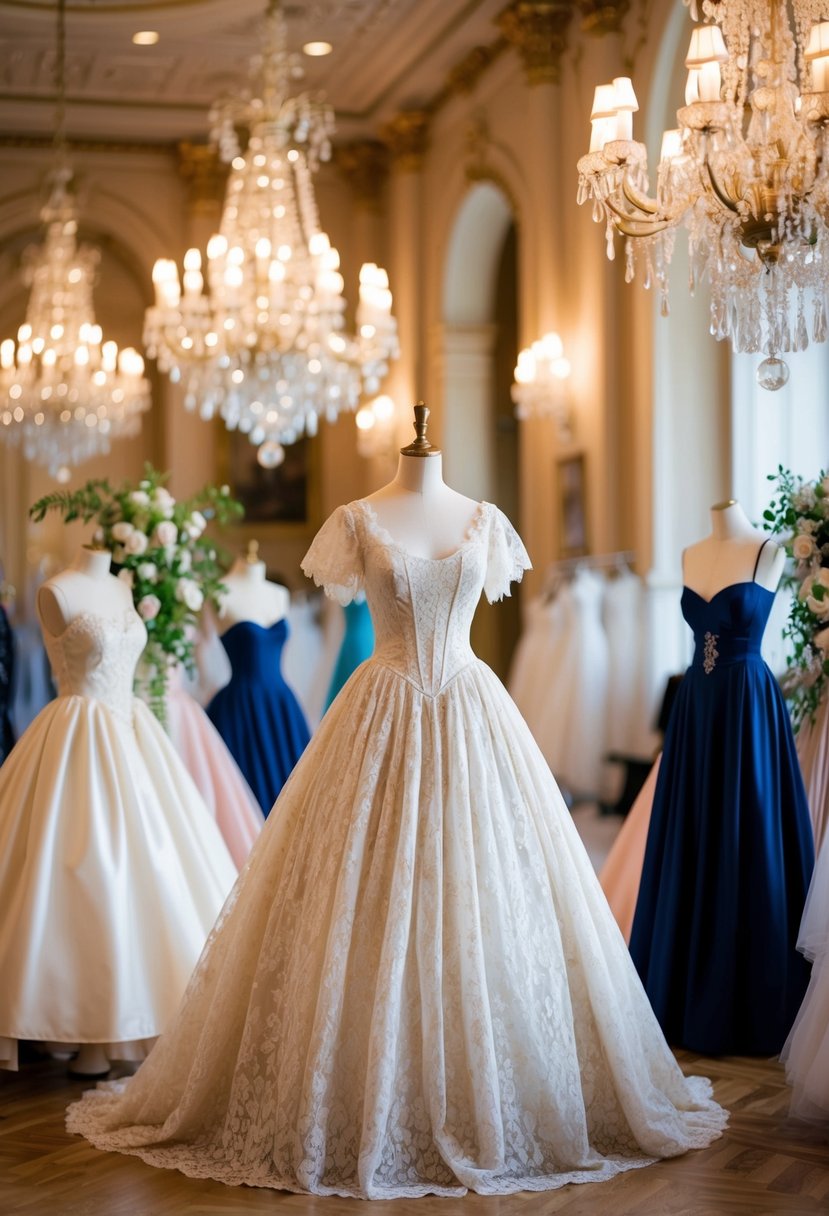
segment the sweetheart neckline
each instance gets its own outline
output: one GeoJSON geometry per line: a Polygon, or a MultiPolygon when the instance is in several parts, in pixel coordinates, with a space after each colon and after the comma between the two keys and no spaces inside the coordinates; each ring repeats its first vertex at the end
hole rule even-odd
{"type": "Polygon", "coordinates": [[[683,584],[683,591],[687,591],[694,595],[705,605],[710,605],[724,592],[740,586],[754,586],[767,594],[774,596],[775,592],[762,586],[753,579],[751,580],[741,580],[727,585],[719,589],[709,600],[687,584],[683,584]]]}
{"type": "Polygon", "coordinates": [[[451,560],[463,552],[479,535],[482,522],[485,516],[485,510],[489,505],[484,499],[478,503],[465,529],[463,538],[458,546],[451,552],[441,557],[426,557],[412,553],[394,539],[382,525],[372,505],[365,499],[357,499],[354,503],[363,510],[369,529],[378,541],[388,548],[398,552],[405,558],[426,563],[441,563],[451,560]]]}

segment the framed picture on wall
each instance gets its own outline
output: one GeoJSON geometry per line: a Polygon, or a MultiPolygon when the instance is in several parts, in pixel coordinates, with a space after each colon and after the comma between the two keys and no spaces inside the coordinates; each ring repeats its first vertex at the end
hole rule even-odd
{"type": "Polygon", "coordinates": [[[311,441],[305,438],[286,446],[284,461],[274,469],[264,469],[257,461],[257,449],[246,436],[237,432],[227,433],[224,464],[225,479],[245,508],[245,524],[268,524],[301,527],[308,525],[311,519],[311,441]]]}
{"type": "Polygon", "coordinates": [[[587,520],[587,501],[585,459],[583,452],[559,460],[557,465],[560,511],[561,554],[566,557],[575,557],[585,555],[589,550],[587,520]]]}

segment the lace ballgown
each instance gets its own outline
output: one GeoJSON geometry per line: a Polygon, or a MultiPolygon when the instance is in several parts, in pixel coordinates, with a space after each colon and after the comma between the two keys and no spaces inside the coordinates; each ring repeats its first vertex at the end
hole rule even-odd
{"type": "Polygon", "coordinates": [[[631,954],[668,1040],[704,1054],[772,1055],[780,1051],[806,989],[809,968],[794,949],[814,859],[811,826],[788,714],[778,684],[760,654],[760,643],[775,595],[753,581],[728,585],[708,601],[686,586],[681,609],[696,638],[694,659],[679,687],[666,730],[630,944],[631,954]]]}
{"type": "Polygon", "coordinates": [[[343,607],[345,623],[344,634],[333,672],[325,704],[327,710],[354,670],[371,655],[374,647],[374,632],[368,605],[364,597],[362,596],[343,607]]]}
{"type": "Polygon", "coordinates": [[[288,622],[283,618],[267,628],[250,621],[238,621],[221,635],[221,641],[230,660],[232,671],[230,682],[212,697],[206,712],[230,751],[266,817],[310,738],[308,725],[296,696],[285,680],[281,668],[281,656],[288,634],[288,622]]]}
{"type": "Polygon", "coordinates": [[[787,1079],[792,1088],[791,1113],[797,1117],[829,1124],[829,837],[824,837],[817,858],[798,939],[798,948],[813,965],[808,989],[780,1058],[785,1062],[787,1079]]]}
{"type": "Polygon", "coordinates": [[[602,1179],[714,1140],[726,1121],[704,1078],[685,1080],[665,1043],[566,808],[527,728],[496,676],[469,650],[469,627],[482,588],[493,601],[529,566],[523,546],[499,510],[482,503],[464,543],[443,560],[412,557],[380,530],[367,503],[354,503],[333,513],[308,552],[302,567],[343,604],[365,587],[377,637],[375,654],[359,668],[331,707],[279,799],[200,962],[176,1021],[132,1081],[89,1093],[69,1110],[67,1126],[100,1147],[136,1154],[148,1162],[231,1183],[370,1198],[541,1190],[602,1179]]]}
{"type": "Polygon", "coordinates": [[[12,693],[14,661],[14,642],[12,630],[4,608],[0,604],[0,766],[14,746],[14,733],[10,716],[12,693]]]}
{"type": "Polygon", "coordinates": [[[234,863],[238,869],[242,868],[256,839],[264,826],[264,818],[258,804],[228,749],[204,710],[183,686],[181,667],[171,673],[167,697],[167,727],[171,741],[213,817],[234,863]]]}
{"type": "Polygon", "coordinates": [[[8,1068],[16,1065],[17,1039],[103,1044],[110,1058],[140,1059],[172,1017],[208,935],[237,874],[212,818],[160,725],[146,706],[132,695],[133,670],[147,638],[144,624],[131,606],[118,621],[84,611],[59,635],[45,640],[60,692],[27,729],[0,770],[0,1059],[8,1068]]]}

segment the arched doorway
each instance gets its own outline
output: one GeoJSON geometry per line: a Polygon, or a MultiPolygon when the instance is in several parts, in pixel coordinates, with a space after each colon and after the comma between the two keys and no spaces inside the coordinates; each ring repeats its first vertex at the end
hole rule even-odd
{"type": "MultiPolygon", "coordinates": [[[[443,282],[441,352],[443,388],[443,437],[445,476],[453,487],[472,497],[496,503],[518,524],[518,434],[510,397],[513,370],[517,356],[518,242],[514,215],[508,199],[498,187],[487,181],[471,186],[458,211],[447,247],[443,282]]],[[[503,679],[521,626],[515,599],[495,612],[482,602],[473,624],[473,645],[476,651],[503,679]]]]}

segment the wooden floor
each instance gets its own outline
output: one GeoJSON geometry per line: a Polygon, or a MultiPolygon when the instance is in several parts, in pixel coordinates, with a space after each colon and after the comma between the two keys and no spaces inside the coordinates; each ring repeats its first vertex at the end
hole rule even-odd
{"type": "Polygon", "coordinates": [[[65,1065],[53,1061],[24,1066],[19,1074],[0,1073],[0,1214],[35,1216],[249,1216],[256,1214],[342,1216],[364,1212],[372,1216],[547,1216],[556,1212],[574,1216],[806,1216],[829,1213],[829,1145],[825,1136],[792,1124],[787,1118],[788,1093],[780,1066],[773,1062],[736,1059],[712,1061],[680,1053],[686,1071],[705,1073],[713,1079],[718,1100],[731,1111],[730,1128],[711,1148],[627,1174],[604,1184],[569,1186],[558,1191],[490,1198],[469,1195],[462,1199],[430,1198],[373,1203],[368,1209],[357,1200],[306,1197],[191,1180],[175,1172],[154,1169],[134,1158],[95,1151],[83,1139],[66,1134],[63,1122],[64,1107],[86,1087],[67,1078],[65,1065]]]}

